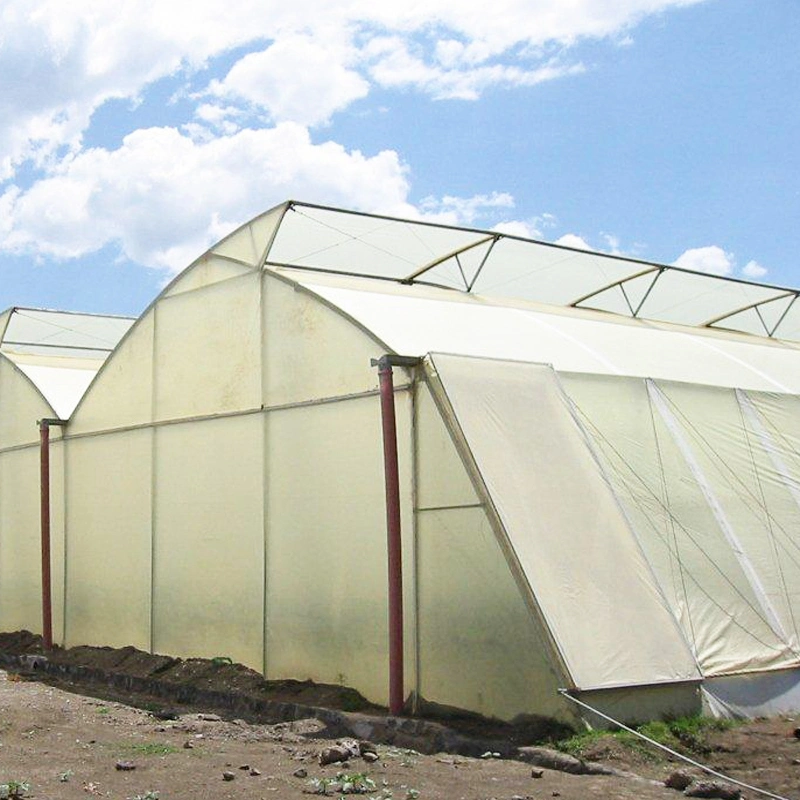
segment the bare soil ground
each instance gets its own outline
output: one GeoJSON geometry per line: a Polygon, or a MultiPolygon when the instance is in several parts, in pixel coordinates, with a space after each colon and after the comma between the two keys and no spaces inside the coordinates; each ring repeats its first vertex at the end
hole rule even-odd
{"type": "MultiPolygon", "coordinates": [[[[410,800],[474,800],[559,797],[565,800],[592,798],[677,798],[679,793],[654,783],[676,768],[675,764],[639,751],[621,747],[612,739],[595,742],[592,756],[615,768],[636,771],[643,779],[608,776],[578,776],[546,769],[535,779],[530,766],[511,759],[476,759],[450,755],[429,755],[378,745],[379,760],[371,765],[356,757],[346,765],[318,766],[318,752],[332,743],[321,736],[323,725],[314,719],[264,726],[192,712],[169,721],[158,720],[149,712],[119,703],[76,694],[0,671],[0,784],[16,781],[28,783],[26,798],[153,798],[157,792],[159,800],[186,800],[200,798],[308,798],[315,790],[314,779],[334,779],[338,772],[366,774],[376,786],[364,796],[410,800]],[[119,761],[131,762],[135,769],[123,771],[116,768],[119,761]],[[234,773],[233,781],[223,779],[224,772],[234,773]]],[[[790,798],[800,797],[800,742],[794,735],[794,721],[781,719],[757,722],[710,735],[708,761],[733,776],[790,798]]],[[[758,796],[745,790],[743,797],[758,796]]]]}
{"type": "MultiPolygon", "coordinates": [[[[591,798],[678,798],[681,794],[662,785],[666,776],[685,765],[635,741],[633,746],[609,735],[587,742],[581,757],[632,775],[574,775],[551,769],[538,770],[514,758],[471,758],[451,753],[425,754],[393,744],[377,743],[378,760],[370,763],[357,756],[345,764],[319,765],[318,754],[333,744],[332,715],[321,708],[357,711],[379,721],[386,710],[369,704],[351,688],[296,681],[266,681],[258,673],[223,659],[175,659],[128,649],[80,647],[48,652],[48,671],[25,669],[25,660],[41,654],[41,639],[26,632],[0,635],[0,657],[12,671],[0,673],[0,798],[5,784],[26,783],[23,796],[40,799],[102,797],[145,800],[177,800],[201,798],[303,798],[322,793],[341,798],[342,773],[366,789],[362,796],[384,800],[512,800],[559,797],[568,800],[591,798]],[[292,714],[309,707],[309,718],[264,725],[257,709],[275,710],[275,704],[290,703],[292,714]],[[221,705],[203,705],[219,698],[221,705]],[[236,707],[225,707],[232,697],[236,707]]],[[[704,732],[702,742],[694,742],[692,756],[714,769],[783,797],[800,800],[800,744],[794,719],[778,718],[704,732]]],[[[472,716],[446,720],[468,736],[494,741],[505,754],[516,753],[516,745],[537,743],[539,736],[557,737],[564,732],[535,720],[516,727],[472,716]]],[[[709,780],[697,769],[687,768],[699,780],[709,780]]],[[[429,736],[418,737],[425,745],[438,740],[429,736]]],[[[743,798],[760,797],[745,788],[743,798]]]]}

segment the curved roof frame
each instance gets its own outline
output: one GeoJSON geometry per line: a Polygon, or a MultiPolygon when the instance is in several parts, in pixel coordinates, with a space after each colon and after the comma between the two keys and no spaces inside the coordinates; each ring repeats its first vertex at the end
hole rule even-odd
{"type": "Polygon", "coordinates": [[[800,341],[800,290],[705,273],[613,254],[600,253],[499,232],[360,212],[289,200],[269,213],[281,209],[275,231],[264,249],[261,266],[307,270],[393,281],[405,284],[420,283],[470,293],[498,296],[609,312],[629,317],[701,327],[714,327],[768,337],[800,341]],[[791,297],[787,307],[772,320],[761,312],[771,302],[791,297]],[[752,310],[752,319],[741,316],[752,310]],[[494,282],[484,289],[490,275],[494,282]]]}

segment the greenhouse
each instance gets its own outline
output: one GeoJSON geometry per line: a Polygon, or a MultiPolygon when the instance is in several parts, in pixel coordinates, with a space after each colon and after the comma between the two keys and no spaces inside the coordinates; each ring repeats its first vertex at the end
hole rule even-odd
{"type": "Polygon", "coordinates": [[[287,202],[240,227],[176,277],[136,321],[96,317],[49,340],[36,325],[58,321],[50,312],[7,313],[0,371],[4,434],[0,443],[0,629],[42,629],[41,582],[38,576],[38,418],[59,419],[51,450],[53,634],[57,643],[123,646],[180,656],[227,656],[273,677],[351,685],[372,701],[387,705],[398,691],[407,713],[436,704],[509,720],[529,713],[572,720],[579,710],[563,693],[627,720],[706,709],[718,714],[760,714],[800,708],[800,305],[798,292],[482,231],[287,202]]]}

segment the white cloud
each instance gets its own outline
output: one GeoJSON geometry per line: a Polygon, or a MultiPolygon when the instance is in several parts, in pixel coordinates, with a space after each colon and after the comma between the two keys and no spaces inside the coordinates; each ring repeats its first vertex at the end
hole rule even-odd
{"type": "Polygon", "coordinates": [[[320,0],[296,0],[290,4],[258,0],[194,0],[190,10],[183,4],[149,0],[118,4],[100,0],[4,0],[0,12],[0,75],[4,76],[0,104],[0,181],[9,178],[23,161],[32,160],[40,166],[64,151],[78,152],[94,112],[111,98],[137,100],[151,82],[180,72],[192,79],[209,60],[238,48],[249,48],[214,87],[227,103],[234,97],[266,108],[273,118],[315,125],[367,93],[370,79],[386,87],[412,87],[437,97],[475,98],[489,85],[529,85],[579,71],[581,66],[561,57],[570,44],[583,37],[620,37],[644,16],[702,0],[541,0],[498,0],[487,15],[485,4],[470,0],[434,0],[424,3],[376,3],[372,0],[344,0],[336,5],[320,0]]]}
{"type": "Polygon", "coordinates": [[[514,208],[514,199],[510,194],[506,193],[493,192],[489,195],[481,194],[466,198],[451,196],[445,196],[441,198],[427,197],[420,202],[419,209],[422,217],[429,221],[433,221],[445,224],[470,226],[474,224],[477,219],[492,213],[497,209],[503,209],[514,208]]]}
{"type": "Polygon", "coordinates": [[[512,220],[510,221],[499,223],[492,228],[496,232],[518,237],[532,239],[536,239],[541,238],[542,234],[541,230],[535,225],[535,221],[512,220]]]}
{"type": "Polygon", "coordinates": [[[577,249],[588,250],[593,250],[593,248],[579,235],[571,233],[567,233],[558,238],[554,243],[561,245],[577,249]]]}
{"type": "Polygon", "coordinates": [[[209,93],[226,98],[239,98],[267,110],[274,121],[293,121],[310,126],[328,121],[332,114],[366,95],[369,89],[368,82],[348,66],[355,56],[348,47],[332,47],[330,43],[318,42],[309,36],[290,35],[262,51],[248,54],[236,63],[223,80],[212,82],[209,93]]]}
{"type": "Polygon", "coordinates": [[[71,159],[26,192],[5,193],[0,200],[9,229],[2,247],[9,252],[31,252],[66,258],[84,255],[115,242],[127,258],[148,266],[179,270],[227,231],[266,208],[294,196],[321,203],[352,206],[387,213],[405,213],[408,188],[404,168],[394,151],[384,151],[370,158],[332,142],[313,145],[306,129],[289,122],[268,130],[244,130],[206,142],[196,141],[172,128],[145,129],[128,136],[118,150],[91,149],[71,159]]]}
{"type": "Polygon", "coordinates": [[[721,247],[713,245],[699,248],[688,249],[673,262],[674,266],[694,271],[703,272],[723,276],[729,276],[733,273],[735,264],[733,255],[724,251],[721,247]]]}
{"type": "Polygon", "coordinates": [[[748,278],[756,280],[762,278],[767,274],[768,270],[764,267],[752,259],[741,270],[742,274],[748,278]]]}

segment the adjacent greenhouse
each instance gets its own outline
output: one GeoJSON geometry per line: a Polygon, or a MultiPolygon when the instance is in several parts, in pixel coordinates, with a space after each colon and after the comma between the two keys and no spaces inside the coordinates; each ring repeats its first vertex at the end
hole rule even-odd
{"type": "MultiPolygon", "coordinates": [[[[570,718],[576,711],[558,689],[626,719],[709,708],[716,713],[761,713],[800,707],[800,308],[796,291],[730,280],[486,232],[364,215],[290,202],[262,215],[224,239],[174,280],[118,343],[75,408],[52,406],[17,373],[26,367],[0,361],[0,395],[7,410],[20,386],[33,395],[24,433],[3,437],[0,468],[16,495],[38,501],[35,418],[55,415],[69,421],[53,446],[58,472],[53,488],[55,635],[62,644],[126,645],[181,656],[229,656],[274,677],[352,685],[372,701],[387,703],[389,660],[386,505],[381,399],[375,362],[388,355],[393,363],[404,620],[403,697],[509,719],[525,713],[570,718]]],[[[0,628],[41,628],[32,522],[0,499],[0,628]],[[9,549],[24,532],[27,550],[9,549]]]]}
{"type": "MultiPolygon", "coordinates": [[[[39,480],[40,472],[38,420],[68,418],[102,364],[119,340],[134,322],[128,318],[59,312],[37,309],[13,308],[0,315],[0,504],[0,625],[4,631],[24,628],[41,629],[40,512],[39,480]]],[[[63,627],[63,504],[64,500],[62,451],[58,442],[60,428],[53,431],[52,479],[56,488],[53,494],[53,561],[57,566],[53,575],[54,617],[57,628],[63,627]]]]}

